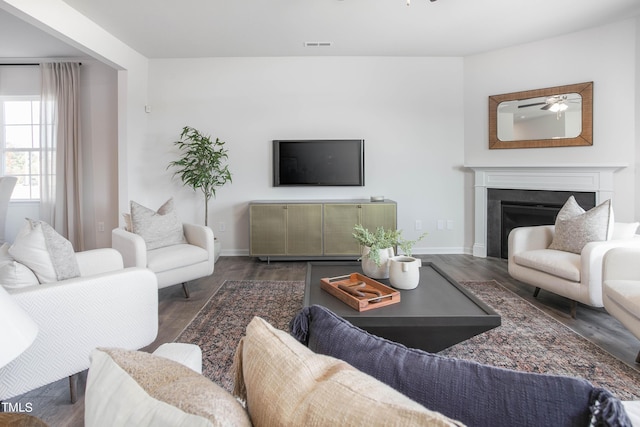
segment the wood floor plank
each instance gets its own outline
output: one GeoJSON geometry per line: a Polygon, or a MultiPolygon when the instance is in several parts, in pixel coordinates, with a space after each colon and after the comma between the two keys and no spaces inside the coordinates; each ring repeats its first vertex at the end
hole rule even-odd
{"type": "MultiPolygon", "coordinates": [[[[420,257],[426,261],[434,262],[456,281],[484,280],[495,280],[522,297],[543,311],[595,343],[635,369],[640,370],[640,366],[634,362],[640,346],[640,342],[616,320],[600,309],[579,305],[576,320],[569,317],[569,303],[566,299],[542,290],[538,298],[533,298],[533,287],[517,281],[508,276],[506,260],[491,258],[478,258],[466,255],[426,255],[420,257]]],[[[307,262],[295,261],[264,262],[250,257],[221,257],[216,264],[213,275],[189,283],[191,297],[186,299],[180,285],[159,290],[159,332],[155,341],[143,350],[152,351],[162,343],[172,342],[191,321],[202,307],[226,280],[305,280],[307,262]]],[[[86,371],[80,374],[78,385],[78,401],[72,405],[69,400],[68,379],[63,379],[8,401],[12,403],[30,403],[34,406],[31,415],[39,417],[53,427],[83,427],[84,409],[84,392],[86,381],[86,371]]]]}

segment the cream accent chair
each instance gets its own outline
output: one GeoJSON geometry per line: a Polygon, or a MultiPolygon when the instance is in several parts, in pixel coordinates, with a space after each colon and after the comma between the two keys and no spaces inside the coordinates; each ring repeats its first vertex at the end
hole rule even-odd
{"type": "Polygon", "coordinates": [[[553,239],[555,226],[551,225],[514,228],[508,237],[508,272],[514,279],[535,286],[534,297],[543,289],[558,294],[571,300],[571,316],[575,318],[578,302],[595,307],[603,307],[602,286],[602,275],[603,257],[610,249],[618,247],[640,247],[640,236],[630,233],[634,237],[618,238],[624,234],[618,230],[627,229],[634,224],[614,223],[613,238],[607,241],[591,242],[585,245],[580,254],[548,249],[553,239]]]}
{"type": "Polygon", "coordinates": [[[124,260],[125,267],[147,267],[157,275],[158,289],[178,284],[182,284],[185,295],[189,299],[188,281],[211,275],[214,270],[214,236],[212,231],[209,227],[193,224],[183,223],[183,230],[187,243],[167,246],[151,250],[147,250],[145,242],[142,237],[123,228],[117,228],[112,231],[112,247],[120,252],[124,260]]]}
{"type": "MultiPolygon", "coordinates": [[[[603,300],[605,309],[622,324],[636,337],[640,339],[640,248],[617,248],[607,252],[604,259],[603,282],[603,300]]],[[[640,351],[635,359],[636,363],[640,363],[640,351]]]]}
{"type": "Polygon", "coordinates": [[[156,277],[150,270],[139,268],[123,268],[122,256],[114,249],[106,248],[75,253],[81,276],[61,281],[6,290],[38,326],[39,331],[32,345],[15,359],[0,369],[0,400],[5,400],[69,376],[71,388],[71,401],[75,401],[75,374],[90,368],[90,353],[97,347],[121,347],[129,349],[139,349],[153,342],[157,336],[158,326],[158,294],[156,277]]]}

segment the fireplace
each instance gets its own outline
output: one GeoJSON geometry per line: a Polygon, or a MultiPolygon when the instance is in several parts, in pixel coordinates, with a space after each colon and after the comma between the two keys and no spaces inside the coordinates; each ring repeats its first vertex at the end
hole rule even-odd
{"type": "MultiPolygon", "coordinates": [[[[558,206],[562,206],[571,194],[575,195],[578,202],[583,208],[587,209],[608,199],[614,199],[614,173],[628,165],[565,165],[551,166],[547,165],[525,166],[486,166],[464,165],[474,171],[474,238],[472,252],[474,256],[483,257],[489,256],[502,257],[502,236],[509,234],[502,231],[502,200],[507,205],[512,204],[539,207],[538,213],[524,215],[544,216],[548,218],[536,218],[536,222],[541,221],[553,224],[555,216],[552,212],[558,206]],[[528,196],[543,194],[538,191],[554,195],[551,199],[532,199],[528,196]],[[493,190],[507,191],[508,198],[501,192],[495,194],[493,190]],[[519,192],[520,196],[513,196],[511,192],[519,192]],[[584,193],[588,199],[582,199],[584,193]],[[544,208],[549,208],[546,213],[544,208]]],[[[510,212],[511,207],[507,207],[507,216],[513,216],[514,212],[521,213],[522,209],[516,208],[510,212]]],[[[528,225],[525,219],[517,219],[526,222],[519,225],[528,225]]]]}
{"type": "Polygon", "coordinates": [[[496,189],[489,189],[487,193],[487,207],[487,256],[507,258],[508,254],[508,234],[514,228],[522,226],[528,226],[554,224],[556,216],[568,198],[573,195],[580,206],[587,210],[595,206],[595,192],[587,192],[554,191],[544,190],[496,189]]]}

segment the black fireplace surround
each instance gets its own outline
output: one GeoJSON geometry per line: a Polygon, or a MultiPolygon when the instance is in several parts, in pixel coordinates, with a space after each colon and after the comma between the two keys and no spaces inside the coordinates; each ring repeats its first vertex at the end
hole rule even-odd
{"type": "Polygon", "coordinates": [[[491,257],[508,258],[508,234],[515,227],[554,224],[557,213],[572,194],[580,206],[587,211],[595,206],[596,196],[595,192],[554,191],[546,190],[497,189],[489,188],[487,194],[487,256],[491,257]]]}

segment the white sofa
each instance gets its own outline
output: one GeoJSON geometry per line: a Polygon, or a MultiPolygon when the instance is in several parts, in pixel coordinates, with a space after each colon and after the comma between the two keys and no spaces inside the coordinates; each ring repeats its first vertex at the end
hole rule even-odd
{"type": "Polygon", "coordinates": [[[547,249],[553,240],[555,227],[551,225],[527,227],[520,227],[512,230],[508,239],[508,272],[513,278],[536,287],[535,296],[541,288],[572,300],[571,313],[574,318],[577,302],[596,307],[603,307],[602,278],[603,257],[610,249],[618,247],[640,247],[640,236],[634,234],[629,238],[617,238],[625,233],[616,232],[616,229],[628,229],[630,224],[614,223],[613,239],[606,241],[590,242],[585,245],[580,254],[550,249],[547,249]]]}
{"type": "Polygon", "coordinates": [[[158,327],[158,294],[156,277],[150,270],[141,268],[123,268],[122,258],[118,252],[108,248],[75,253],[82,276],[62,281],[7,290],[16,301],[38,325],[39,330],[34,342],[27,350],[0,370],[0,400],[5,400],[85,370],[90,366],[90,353],[97,347],[121,347],[129,349],[139,349],[153,342],[157,335],[158,327]]]}
{"type": "Polygon", "coordinates": [[[183,230],[187,243],[170,245],[147,251],[145,240],[139,235],[121,228],[113,229],[112,234],[112,247],[120,252],[123,258],[125,267],[147,267],[157,275],[158,289],[182,283],[186,297],[190,297],[186,282],[213,274],[215,261],[214,246],[214,236],[212,230],[208,227],[195,224],[183,223],[183,230]]]}
{"type": "MultiPolygon", "coordinates": [[[[622,324],[636,337],[640,339],[640,248],[616,248],[607,253],[604,260],[603,283],[603,300],[605,309],[622,324]]],[[[640,351],[636,358],[636,363],[640,363],[640,351]]]]}

